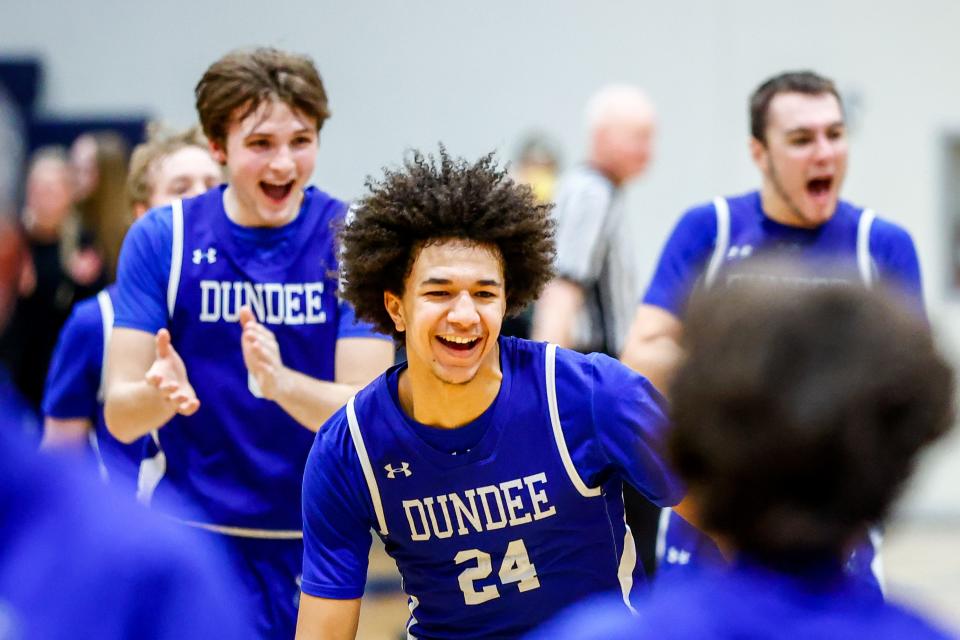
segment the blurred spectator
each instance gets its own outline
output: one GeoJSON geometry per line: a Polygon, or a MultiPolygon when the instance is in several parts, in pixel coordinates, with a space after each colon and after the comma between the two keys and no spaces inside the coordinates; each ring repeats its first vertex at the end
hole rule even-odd
{"type": "Polygon", "coordinates": [[[0,155],[0,217],[13,215],[17,208],[21,187],[24,153],[22,146],[18,142],[23,136],[23,125],[16,110],[12,107],[4,88],[0,84],[0,124],[0,147],[3,151],[0,155]]]}
{"type": "Polygon", "coordinates": [[[70,161],[76,176],[75,200],[84,227],[93,233],[96,248],[103,258],[108,279],[115,277],[116,263],[123,237],[129,224],[129,217],[125,194],[129,149],[123,137],[111,130],[80,135],[70,148],[70,161]]]}
{"type": "MultiPolygon", "coordinates": [[[[559,163],[559,156],[555,145],[545,134],[531,133],[522,141],[515,159],[510,168],[511,177],[517,182],[530,186],[538,202],[546,204],[552,201],[559,163]]],[[[501,329],[501,335],[512,336],[526,339],[530,337],[533,313],[532,306],[525,309],[518,315],[505,317],[501,329]]]]}
{"type": "Polygon", "coordinates": [[[35,410],[39,409],[47,369],[57,336],[74,302],[93,294],[104,285],[101,259],[90,244],[91,240],[83,230],[73,208],[73,175],[64,150],[52,147],[38,150],[31,160],[26,183],[25,201],[22,216],[30,256],[28,276],[21,292],[23,297],[17,307],[9,330],[2,340],[4,359],[9,363],[16,383],[35,410]]]}
{"type": "Polygon", "coordinates": [[[634,248],[630,246],[621,194],[622,187],[645,172],[652,153],[655,119],[653,105],[640,89],[629,85],[611,85],[600,90],[589,100],[586,116],[590,142],[587,162],[566,173],[557,188],[555,216],[557,223],[557,269],[560,276],[547,286],[535,309],[534,338],[549,341],[585,352],[598,351],[616,357],[625,338],[633,312],[637,290],[631,257],[634,248]]]}
{"type": "Polygon", "coordinates": [[[526,136],[521,143],[511,168],[511,175],[516,181],[530,186],[539,203],[547,203],[552,201],[555,189],[557,176],[560,164],[560,159],[555,142],[545,134],[534,132],[526,136]]]}

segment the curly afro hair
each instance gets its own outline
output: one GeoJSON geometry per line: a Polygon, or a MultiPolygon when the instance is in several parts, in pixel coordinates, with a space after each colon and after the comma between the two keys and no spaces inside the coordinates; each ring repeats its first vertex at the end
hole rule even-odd
{"type": "Polygon", "coordinates": [[[919,451],[951,428],[954,411],[954,373],[936,348],[924,320],[892,298],[848,284],[786,286],[796,279],[748,283],[720,292],[712,292],[694,302],[684,327],[687,356],[671,387],[673,428],[669,440],[670,455],[680,475],[689,483],[705,528],[727,537],[735,547],[788,570],[801,568],[811,557],[836,556],[870,524],[882,520],[913,469],[919,451]]]}
{"type": "Polygon", "coordinates": [[[415,150],[399,169],[386,169],[381,180],[366,179],[367,195],[355,203],[341,232],[342,248],[342,296],[355,306],[357,317],[371,322],[381,331],[400,338],[384,305],[385,290],[402,297],[405,281],[421,249],[432,243],[455,239],[496,248],[502,260],[505,282],[507,314],[516,314],[534,300],[552,276],[555,251],[554,228],[549,205],[538,204],[530,188],[514,183],[497,163],[493,152],[473,163],[461,158],[451,158],[441,144],[438,158],[415,150]]]}

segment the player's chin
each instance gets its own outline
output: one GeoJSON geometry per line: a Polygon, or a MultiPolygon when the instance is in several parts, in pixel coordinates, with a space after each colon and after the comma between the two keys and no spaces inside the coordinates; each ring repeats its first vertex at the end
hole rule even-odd
{"type": "Polygon", "coordinates": [[[808,203],[805,208],[804,215],[805,220],[812,226],[818,226],[823,224],[830,220],[835,212],[839,200],[836,197],[808,203]]]}

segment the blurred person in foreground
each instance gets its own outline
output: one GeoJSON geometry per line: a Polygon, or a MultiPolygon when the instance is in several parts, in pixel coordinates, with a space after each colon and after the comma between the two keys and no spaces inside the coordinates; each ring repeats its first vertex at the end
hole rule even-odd
{"type": "MultiPolygon", "coordinates": [[[[557,277],[546,286],[534,309],[532,339],[551,342],[586,353],[595,351],[618,358],[628,331],[638,292],[633,257],[635,250],[631,241],[622,192],[624,187],[644,173],[652,155],[656,121],[654,106],[643,91],[632,85],[608,85],[592,96],[586,108],[586,119],[590,137],[588,161],[566,173],[557,188],[554,214],[557,224],[557,277]]],[[[638,553],[648,575],[652,575],[655,565],[655,543],[660,510],[627,486],[625,496],[628,523],[637,542],[638,553]]]]}
{"type": "MultiPolygon", "coordinates": [[[[116,286],[110,285],[95,296],[76,304],[62,330],[48,372],[43,403],[44,427],[42,446],[92,454],[103,479],[124,483],[132,496],[144,450],[144,441],[123,444],[110,434],[103,419],[104,359],[113,323],[116,286]]],[[[133,214],[128,220],[140,218],[148,209],[164,205],[177,198],[188,198],[201,194],[222,181],[222,171],[209,152],[206,140],[196,127],[177,132],[165,130],[156,124],[150,127],[147,141],[134,149],[127,181],[129,206],[133,214]]]]}
{"type": "MultiPolygon", "coordinates": [[[[919,316],[923,314],[922,286],[916,250],[907,230],[839,197],[848,162],[848,141],[844,113],[837,88],[832,81],[811,71],[781,73],[760,84],[749,99],[750,152],[761,176],[760,189],[693,207],[679,220],[665,246],[646,294],[637,308],[621,360],[664,389],[682,354],[681,347],[687,304],[700,291],[727,288],[731,283],[751,278],[776,280],[778,275],[765,272],[771,256],[796,258],[809,266],[809,272],[797,276],[812,286],[834,279],[869,288],[881,284],[902,297],[919,316]]],[[[659,573],[697,570],[706,563],[723,561],[713,541],[666,510],[661,520],[658,544],[659,573]]],[[[879,558],[882,536],[879,529],[870,529],[850,555],[847,569],[882,592],[883,580],[879,558]]]]}
{"type": "MultiPolygon", "coordinates": [[[[236,610],[232,583],[215,558],[217,553],[184,531],[134,505],[124,504],[111,491],[92,480],[70,460],[38,456],[24,437],[15,412],[11,412],[7,392],[0,395],[0,557],[0,637],[11,640],[35,639],[54,640],[82,637],[115,640],[146,637],[158,640],[243,639],[251,637],[243,613],[236,610]]],[[[17,185],[6,179],[8,172],[0,172],[0,333],[15,305],[25,249],[10,206],[17,185]]],[[[20,139],[11,133],[0,95],[0,138],[6,150],[17,151],[20,139]]]]}
{"type": "Polygon", "coordinates": [[[820,640],[855,638],[923,640],[948,637],[915,615],[883,600],[875,590],[844,571],[845,558],[870,524],[884,520],[911,473],[921,450],[950,430],[954,416],[954,374],[935,345],[924,321],[894,298],[840,283],[816,287],[785,287],[782,282],[756,281],[693,302],[684,331],[685,357],[671,385],[673,429],[667,446],[675,467],[687,484],[705,528],[725,540],[732,550],[732,564],[710,565],[697,574],[677,573],[663,578],[635,616],[625,614],[613,603],[593,603],[566,614],[533,635],[531,639],[605,639],[782,638],[820,640]]]}

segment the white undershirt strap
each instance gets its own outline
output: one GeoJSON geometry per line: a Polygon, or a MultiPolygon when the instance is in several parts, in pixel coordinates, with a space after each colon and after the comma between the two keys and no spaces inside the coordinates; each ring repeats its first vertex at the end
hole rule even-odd
{"type": "Polygon", "coordinates": [[[715,246],[706,271],[704,284],[707,289],[712,287],[728,250],[730,238],[730,215],[728,201],[722,197],[716,197],[713,202],[715,211],[716,223],[716,231],[715,246]]]}

